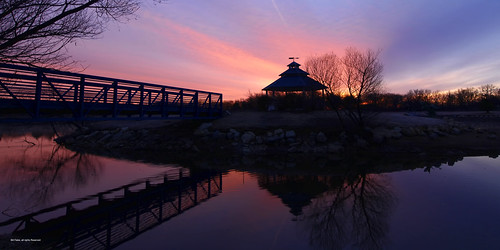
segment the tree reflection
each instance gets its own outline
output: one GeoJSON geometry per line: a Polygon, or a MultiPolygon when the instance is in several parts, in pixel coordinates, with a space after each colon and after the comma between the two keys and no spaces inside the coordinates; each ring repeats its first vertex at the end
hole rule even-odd
{"type": "Polygon", "coordinates": [[[381,249],[385,244],[388,227],[388,218],[396,202],[394,194],[392,193],[388,176],[381,174],[359,174],[346,176],[336,175],[278,175],[260,174],[258,178],[259,185],[281,199],[286,206],[290,207],[290,211],[300,223],[304,223],[309,234],[310,244],[321,249],[342,249],[346,248],[367,249],[381,249]]]}
{"type": "MultiPolygon", "coordinates": [[[[9,142],[9,145],[3,153],[4,157],[0,164],[0,173],[2,177],[7,196],[11,202],[20,203],[14,207],[22,207],[29,211],[36,207],[42,206],[50,202],[56,193],[64,191],[67,186],[74,186],[78,187],[87,184],[90,179],[95,179],[102,169],[102,163],[94,156],[70,151],[59,145],[53,143],[43,138],[24,138],[21,143],[9,142]],[[14,148],[11,151],[9,147],[14,148]],[[23,146],[22,150],[18,149],[23,146]]],[[[11,216],[19,215],[17,211],[3,211],[4,214],[11,216]]]]}
{"type": "Polygon", "coordinates": [[[391,191],[387,176],[371,174],[363,174],[351,178],[347,178],[341,185],[333,186],[332,189],[324,193],[317,198],[313,200],[301,219],[307,226],[310,232],[310,243],[316,247],[326,249],[343,249],[349,247],[354,247],[360,249],[379,249],[384,246],[388,229],[388,218],[395,203],[395,197],[391,191]]]}

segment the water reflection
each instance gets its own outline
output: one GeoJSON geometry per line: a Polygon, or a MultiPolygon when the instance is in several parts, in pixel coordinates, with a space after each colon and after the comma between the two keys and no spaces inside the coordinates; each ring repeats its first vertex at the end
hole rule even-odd
{"type": "Polygon", "coordinates": [[[343,249],[347,247],[354,247],[358,249],[378,249],[382,248],[387,240],[388,224],[388,220],[396,202],[395,197],[391,190],[387,176],[368,174],[346,179],[341,185],[332,185],[330,190],[324,193],[317,198],[313,200],[311,205],[303,216],[302,220],[310,230],[310,240],[311,244],[324,249],[343,249]]]}
{"type": "MultiPolygon", "coordinates": [[[[256,247],[275,246],[287,249],[299,242],[298,248],[341,249],[371,249],[390,248],[397,241],[396,248],[405,248],[407,239],[395,232],[405,231],[406,236],[419,231],[414,216],[418,206],[427,206],[424,222],[434,219],[432,212],[441,208],[433,202],[444,201],[443,197],[455,197],[446,202],[451,205],[437,214],[443,216],[460,207],[447,221],[459,221],[465,214],[469,217],[480,207],[476,221],[485,221],[481,214],[488,214],[488,221],[498,218],[496,210],[500,209],[496,177],[491,170],[487,174],[470,179],[479,168],[460,171],[462,156],[441,157],[434,159],[424,157],[399,159],[370,159],[361,157],[354,162],[337,161],[333,164],[327,160],[311,163],[311,158],[303,162],[277,159],[271,160],[256,158],[246,162],[236,159],[230,164],[206,161],[190,165],[191,171],[179,167],[174,169],[175,175],[154,164],[134,163],[73,152],[54,144],[51,137],[30,135],[13,137],[2,137],[0,144],[0,203],[1,207],[0,228],[9,227],[9,237],[41,237],[48,248],[112,248],[132,239],[128,244],[138,247],[149,240],[154,243],[174,240],[185,242],[204,237],[192,232],[199,228],[207,241],[206,249],[219,244],[219,236],[233,239],[235,244],[251,238],[256,247]],[[220,172],[231,168],[252,170],[246,182],[239,183],[220,172]],[[187,235],[176,238],[163,232],[168,227],[187,235]],[[481,195],[466,195],[475,186],[489,201],[479,200],[481,195]],[[219,172],[203,171],[197,176],[194,171],[201,168],[220,168],[219,172]],[[156,238],[144,238],[146,230],[158,232],[156,238]],[[226,178],[225,193],[221,194],[223,178],[226,178]],[[452,184],[453,171],[460,174],[452,184]],[[448,179],[446,185],[435,185],[442,183],[443,176],[448,179]],[[457,191],[468,182],[475,184],[457,191]],[[430,200],[425,199],[434,194],[442,194],[430,200]],[[455,165],[451,171],[445,165],[455,165]],[[203,206],[198,206],[201,202],[210,200],[203,206]],[[203,229],[204,225],[210,225],[210,229],[203,229]],[[175,220],[163,223],[175,216],[175,220]],[[197,207],[188,213],[182,212],[197,207]],[[280,240],[289,242],[281,245],[280,240]],[[258,165],[265,160],[265,166],[258,165]],[[223,197],[210,199],[216,195],[223,197]],[[406,226],[412,222],[416,226],[406,226]],[[185,225],[186,231],[179,225],[185,225]]],[[[484,236],[485,222],[475,227],[484,236]]],[[[495,223],[488,232],[493,236],[498,231],[495,223]]],[[[423,232],[436,224],[421,224],[423,232]]],[[[463,228],[474,227],[473,223],[468,221],[463,228]]],[[[200,247],[198,241],[191,246],[200,247]]]]}
{"type": "Polygon", "coordinates": [[[43,248],[58,249],[66,248],[75,249],[108,249],[113,248],[157,226],[206,200],[218,195],[222,190],[222,174],[218,172],[204,172],[191,175],[186,169],[165,172],[158,176],[149,178],[105,191],[83,198],[60,204],[26,215],[14,218],[4,222],[0,222],[0,227],[15,227],[10,239],[40,239],[34,246],[43,248]]]}
{"type": "Polygon", "coordinates": [[[0,174],[5,197],[10,201],[14,201],[18,204],[11,204],[2,210],[3,215],[12,216],[16,216],[23,212],[15,209],[21,207],[27,211],[43,206],[51,202],[53,197],[58,193],[63,191],[69,186],[78,188],[85,185],[99,177],[103,167],[102,162],[96,156],[69,151],[58,145],[51,142],[51,138],[40,137],[24,136],[5,139],[0,143],[1,151],[0,170],[0,174]]]}
{"type": "Polygon", "coordinates": [[[389,178],[385,175],[369,174],[364,174],[344,176],[335,176],[321,175],[317,176],[299,175],[292,176],[261,174],[258,178],[260,186],[281,199],[284,205],[290,206],[290,213],[294,215],[296,220],[305,227],[309,235],[310,244],[316,248],[325,249],[343,249],[353,247],[357,249],[381,249],[387,240],[388,222],[389,217],[396,203],[396,198],[392,191],[389,178]]]}

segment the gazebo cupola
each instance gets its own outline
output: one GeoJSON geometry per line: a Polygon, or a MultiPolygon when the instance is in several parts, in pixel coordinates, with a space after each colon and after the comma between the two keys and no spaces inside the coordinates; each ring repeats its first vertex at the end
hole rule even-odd
{"type": "Polygon", "coordinates": [[[326,86],[307,76],[310,74],[300,68],[300,64],[294,61],[297,58],[291,57],[288,59],[294,59],[291,63],[287,65],[288,69],[279,75],[281,77],[263,89],[267,95],[269,91],[273,92],[297,92],[314,91],[326,89],[326,86]]]}

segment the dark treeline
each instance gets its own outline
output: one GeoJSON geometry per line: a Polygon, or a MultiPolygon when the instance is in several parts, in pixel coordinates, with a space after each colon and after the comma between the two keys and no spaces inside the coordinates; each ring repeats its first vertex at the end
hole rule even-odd
{"type": "MultiPolygon", "coordinates": [[[[383,93],[372,93],[367,95],[363,105],[365,109],[377,111],[425,111],[431,113],[438,111],[456,111],[460,110],[467,111],[487,111],[498,110],[500,106],[500,89],[493,84],[488,84],[476,88],[472,87],[459,89],[452,91],[434,91],[427,89],[414,89],[409,91],[405,94],[383,93]]],[[[250,94],[247,98],[234,101],[224,102],[225,110],[254,110],[265,111],[272,107],[272,109],[284,111],[305,110],[332,109],[332,107],[341,107],[346,108],[351,101],[349,96],[333,95],[324,95],[317,93],[313,96],[300,93],[290,93],[272,96],[267,96],[264,94],[250,94]]]]}

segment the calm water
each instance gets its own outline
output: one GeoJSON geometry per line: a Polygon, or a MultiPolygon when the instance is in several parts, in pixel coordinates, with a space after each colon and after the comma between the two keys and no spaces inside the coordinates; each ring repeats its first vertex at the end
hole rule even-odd
{"type": "Polygon", "coordinates": [[[451,166],[442,165],[427,172],[423,169],[407,170],[389,173],[344,176],[324,175],[287,175],[268,172],[223,171],[187,169],[174,164],[156,165],[75,153],[53,144],[50,138],[27,136],[2,138],[0,145],[0,232],[5,245],[27,244],[16,240],[31,240],[30,247],[45,245],[56,248],[71,247],[93,249],[109,246],[121,249],[396,249],[499,249],[500,239],[500,160],[486,157],[467,157],[451,166]]]}

